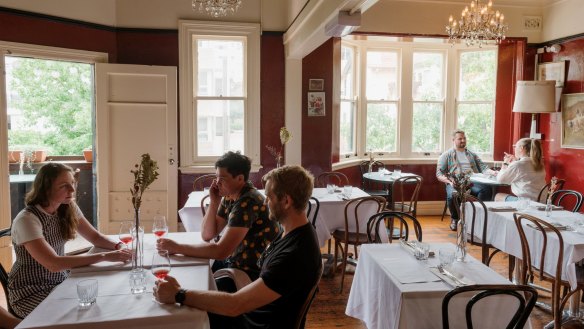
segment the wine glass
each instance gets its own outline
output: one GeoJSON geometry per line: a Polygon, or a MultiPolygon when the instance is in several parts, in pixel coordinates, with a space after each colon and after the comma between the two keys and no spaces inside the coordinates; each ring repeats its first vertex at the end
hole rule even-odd
{"type": "Polygon", "coordinates": [[[120,226],[119,236],[119,240],[128,248],[133,239],[132,236],[131,231],[133,227],[133,222],[131,221],[123,221],[120,226]]]}
{"type": "Polygon", "coordinates": [[[154,216],[153,224],[153,228],[152,230],[157,239],[163,237],[168,231],[168,227],[167,225],[165,216],[161,215],[158,215],[154,216]]]}
{"type": "Polygon", "coordinates": [[[151,268],[152,274],[159,280],[164,280],[169,273],[171,269],[171,265],[168,250],[159,250],[153,254],[152,264],[151,268]]]}

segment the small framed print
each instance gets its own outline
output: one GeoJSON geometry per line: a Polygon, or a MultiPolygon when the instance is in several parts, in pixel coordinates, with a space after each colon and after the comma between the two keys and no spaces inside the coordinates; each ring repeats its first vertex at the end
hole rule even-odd
{"type": "Polygon", "coordinates": [[[584,149],[584,93],[577,93],[575,94],[564,94],[562,97],[562,110],[561,112],[562,118],[561,148],[567,148],[584,149]]]}
{"type": "Polygon", "coordinates": [[[308,116],[325,116],[325,93],[323,92],[309,92],[308,95],[308,116]]]}
{"type": "Polygon", "coordinates": [[[556,87],[563,87],[565,79],[565,61],[561,61],[557,62],[542,63],[538,65],[538,81],[552,80],[556,81],[556,87]]]}
{"type": "Polygon", "coordinates": [[[324,79],[309,79],[309,91],[323,91],[324,89],[324,79]]]}

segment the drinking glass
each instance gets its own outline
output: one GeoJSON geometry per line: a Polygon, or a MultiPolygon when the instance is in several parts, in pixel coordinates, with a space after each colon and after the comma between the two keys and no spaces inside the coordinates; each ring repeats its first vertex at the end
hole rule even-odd
{"type": "Polygon", "coordinates": [[[327,191],[329,194],[333,194],[335,189],[335,188],[334,184],[327,184],[327,191]]]}
{"type": "Polygon", "coordinates": [[[343,188],[343,194],[347,199],[351,198],[352,192],[352,186],[350,185],[345,185],[343,188]]]}
{"type": "Polygon", "coordinates": [[[425,243],[420,242],[415,245],[414,255],[417,260],[427,260],[429,256],[429,249],[430,249],[429,245],[425,243]]]}
{"type": "Polygon", "coordinates": [[[168,250],[160,250],[157,252],[155,252],[153,256],[151,269],[152,273],[158,280],[164,280],[169,273],[171,269],[171,265],[168,250]]]}
{"type": "Polygon", "coordinates": [[[401,176],[401,167],[396,166],[394,169],[392,176],[395,178],[400,178],[401,176]]]}
{"type": "Polygon", "coordinates": [[[439,256],[440,266],[444,267],[448,267],[449,266],[454,262],[455,258],[455,251],[452,249],[440,249],[439,252],[439,256]]]}
{"type": "Polygon", "coordinates": [[[98,281],[95,279],[88,279],[77,282],[77,292],[79,303],[80,308],[86,308],[92,305],[96,302],[98,291],[98,281]]]}
{"type": "Polygon", "coordinates": [[[133,239],[132,236],[131,232],[134,224],[132,221],[125,221],[121,223],[120,227],[119,236],[119,240],[128,248],[133,239]]]}
{"type": "Polygon", "coordinates": [[[167,225],[165,216],[161,215],[158,215],[154,216],[153,224],[153,228],[152,230],[157,239],[163,237],[168,231],[168,227],[167,225]]]}
{"type": "Polygon", "coordinates": [[[529,199],[520,197],[519,199],[518,197],[517,209],[520,211],[524,211],[528,209],[529,207],[530,200],[529,199]]]}

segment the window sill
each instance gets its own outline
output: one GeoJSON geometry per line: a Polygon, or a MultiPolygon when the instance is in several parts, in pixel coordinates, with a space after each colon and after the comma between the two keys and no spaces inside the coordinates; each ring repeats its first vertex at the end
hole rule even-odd
{"type": "MultiPolygon", "coordinates": [[[[437,158],[427,159],[429,158],[397,158],[385,159],[377,158],[374,160],[380,161],[386,165],[392,165],[417,164],[424,165],[431,164],[436,165],[437,161],[437,158]]],[[[337,170],[357,166],[363,161],[367,161],[369,159],[350,159],[350,160],[334,163],[332,165],[332,170],[337,170]]]]}
{"type": "MultiPolygon", "coordinates": [[[[204,174],[215,173],[215,169],[214,165],[201,165],[199,166],[190,166],[180,167],[178,168],[181,174],[204,174]]],[[[263,168],[261,165],[252,164],[250,173],[255,173],[259,172],[259,170],[263,168]]]]}

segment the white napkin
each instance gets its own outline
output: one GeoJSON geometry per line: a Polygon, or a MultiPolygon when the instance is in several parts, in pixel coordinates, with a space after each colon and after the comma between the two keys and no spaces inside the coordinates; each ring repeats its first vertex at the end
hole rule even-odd
{"type": "Polygon", "coordinates": [[[426,270],[425,271],[426,267],[409,261],[405,261],[401,259],[386,259],[381,262],[382,266],[393,276],[402,284],[421,283],[432,282],[441,281],[426,270]]]}
{"type": "Polygon", "coordinates": [[[487,210],[494,212],[513,212],[518,210],[514,207],[510,206],[492,206],[487,208],[489,209],[487,210]]]}
{"type": "Polygon", "coordinates": [[[452,287],[471,285],[475,284],[475,282],[465,277],[463,280],[463,276],[451,270],[447,271],[458,279],[458,282],[454,280],[448,276],[441,273],[438,269],[439,268],[432,267],[431,269],[430,267],[430,272],[452,287]]]}

